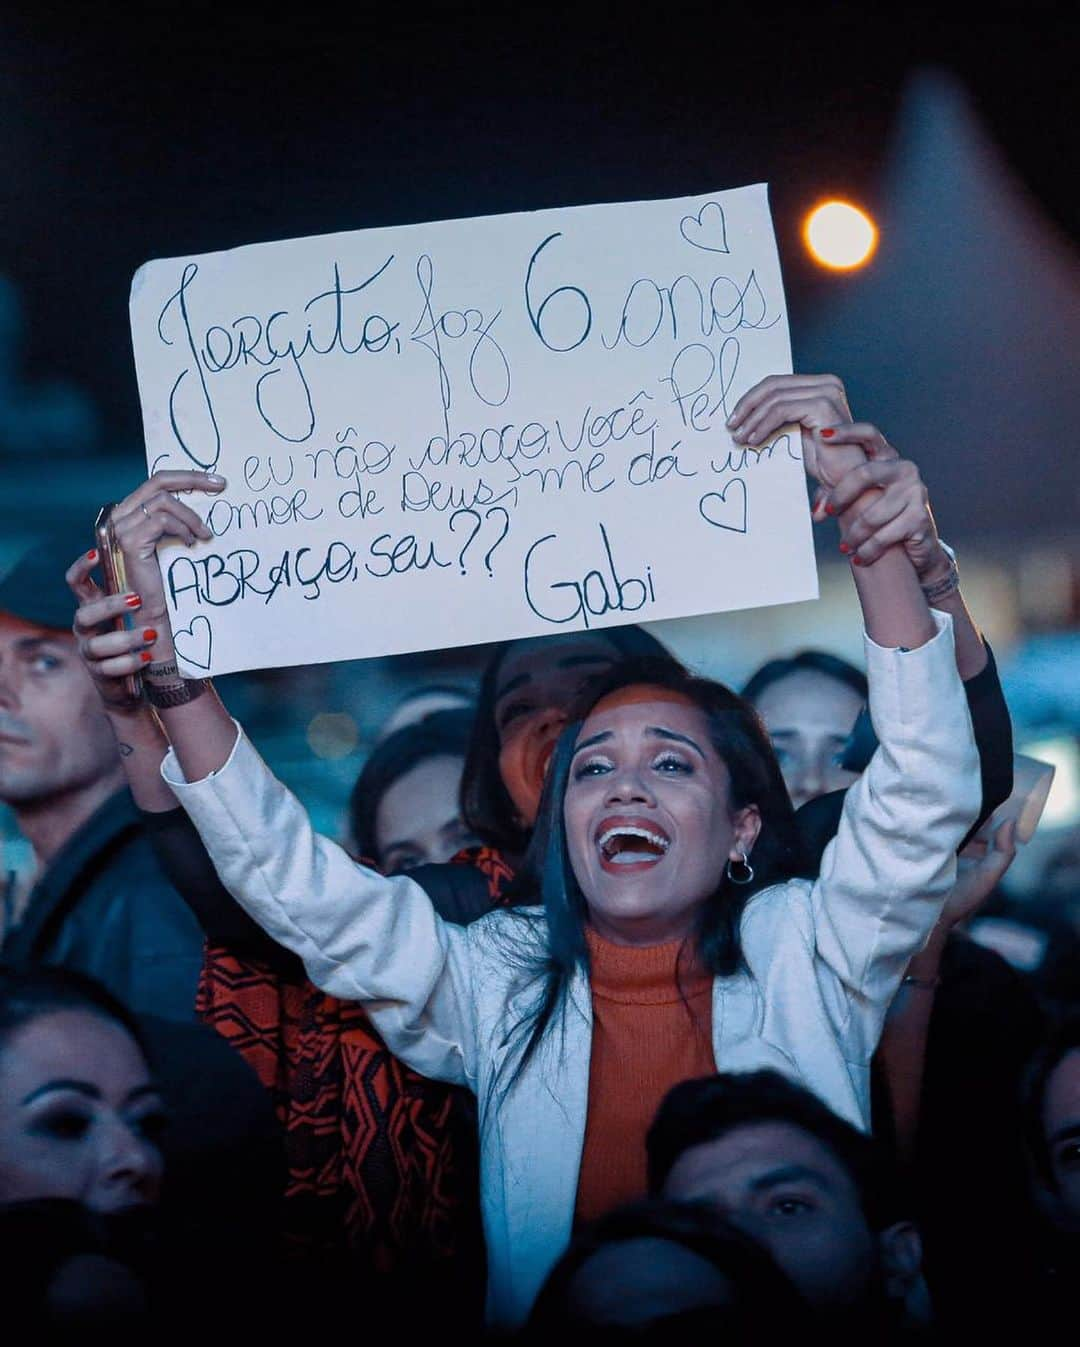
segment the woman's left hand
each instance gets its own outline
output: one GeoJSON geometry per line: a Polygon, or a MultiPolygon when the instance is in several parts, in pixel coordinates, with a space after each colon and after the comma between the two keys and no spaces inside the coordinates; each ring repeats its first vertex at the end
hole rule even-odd
{"type": "Polygon", "coordinates": [[[803,460],[807,472],[825,487],[835,486],[844,472],[864,460],[865,455],[856,438],[841,437],[841,429],[851,430],[853,420],[842,381],[835,374],[811,375],[772,375],[762,380],[739,399],[726,424],[734,440],[753,449],[763,447],[784,425],[797,424],[801,427],[803,460]]]}

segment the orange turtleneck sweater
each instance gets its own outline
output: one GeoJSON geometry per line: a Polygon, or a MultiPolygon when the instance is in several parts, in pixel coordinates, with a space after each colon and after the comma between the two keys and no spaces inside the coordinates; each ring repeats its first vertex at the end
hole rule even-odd
{"type": "Polygon", "coordinates": [[[587,1119],[574,1218],[581,1223],[646,1193],[645,1135],[665,1094],[677,1082],[716,1072],[712,1042],[712,975],[686,956],[678,967],[683,941],[642,948],[612,944],[587,927],[593,1019],[587,1119]]]}

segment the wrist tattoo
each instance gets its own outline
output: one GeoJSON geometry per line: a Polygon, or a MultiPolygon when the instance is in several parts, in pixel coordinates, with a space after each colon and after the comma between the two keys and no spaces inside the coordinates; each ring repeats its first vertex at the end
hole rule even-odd
{"type": "Polygon", "coordinates": [[[133,745],[123,742],[117,743],[121,757],[126,758],[132,755],[134,751],[133,745]]]}
{"type": "Polygon", "coordinates": [[[144,676],[157,677],[170,677],[179,678],[179,672],[176,659],[149,663],[143,671],[144,676]]]}
{"type": "Polygon", "coordinates": [[[924,595],[928,603],[933,605],[955,593],[959,590],[959,575],[954,562],[948,574],[937,582],[921,587],[924,595]]]}

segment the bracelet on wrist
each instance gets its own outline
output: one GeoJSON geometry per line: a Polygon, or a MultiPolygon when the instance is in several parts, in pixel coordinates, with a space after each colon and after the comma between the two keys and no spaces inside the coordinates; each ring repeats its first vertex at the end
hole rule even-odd
{"type": "Polygon", "coordinates": [[[208,681],[203,679],[181,679],[175,682],[161,683],[145,682],[144,687],[147,699],[152,706],[161,709],[168,709],[181,706],[195,700],[205,692],[208,686],[208,681]]]}

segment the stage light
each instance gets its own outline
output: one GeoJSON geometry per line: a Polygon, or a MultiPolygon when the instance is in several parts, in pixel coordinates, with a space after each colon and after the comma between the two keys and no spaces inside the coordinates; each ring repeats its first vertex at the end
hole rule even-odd
{"type": "Polygon", "coordinates": [[[829,200],[815,207],[805,219],[803,233],[804,241],[810,253],[819,264],[834,270],[851,270],[867,262],[876,250],[878,230],[868,215],[856,206],[840,200],[829,200]]]}

